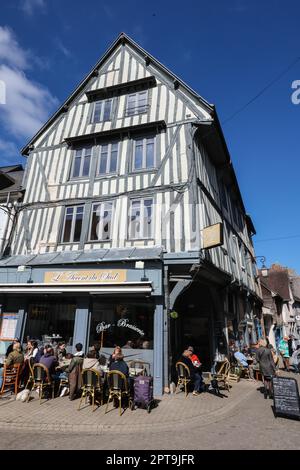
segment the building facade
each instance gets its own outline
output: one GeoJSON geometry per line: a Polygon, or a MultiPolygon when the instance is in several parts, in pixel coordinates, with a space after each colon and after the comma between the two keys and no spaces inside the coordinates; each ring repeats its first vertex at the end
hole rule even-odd
{"type": "Polygon", "coordinates": [[[266,289],[270,291],[277,304],[277,314],[276,319],[274,316],[273,330],[277,345],[280,338],[292,334],[298,337],[300,332],[299,330],[300,316],[298,319],[300,302],[299,301],[299,276],[292,274],[288,268],[274,263],[269,269],[265,270],[267,272],[263,277],[260,272],[263,293],[264,309],[269,303],[268,296],[265,295],[266,289]]]}
{"type": "Polygon", "coordinates": [[[24,171],[22,165],[14,165],[10,166],[6,166],[0,167],[0,256],[11,254],[11,242],[14,234],[13,231],[17,221],[18,215],[18,208],[23,199],[22,183],[24,171]]]}
{"type": "Polygon", "coordinates": [[[198,350],[205,366],[209,367],[217,354],[226,353],[230,340],[250,344],[260,336],[261,292],[251,237],[255,232],[250,216],[246,214],[230,157],[214,106],[207,102],[127,36],[122,33],[95,66],[58,110],[24,148],[23,153],[28,159],[23,185],[26,192],[12,241],[12,255],[1,260],[0,290],[3,316],[15,315],[15,336],[35,336],[41,339],[62,338],[71,349],[76,342],[81,341],[86,349],[99,340],[103,352],[109,355],[115,343],[125,347],[127,359],[139,358],[149,362],[154,379],[156,395],[160,395],[172,378],[172,368],[182,348],[192,343],[198,350]]]}

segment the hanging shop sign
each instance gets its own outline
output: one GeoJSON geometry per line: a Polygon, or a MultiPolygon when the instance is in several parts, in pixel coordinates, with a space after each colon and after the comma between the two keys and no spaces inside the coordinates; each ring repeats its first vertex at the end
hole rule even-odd
{"type": "Polygon", "coordinates": [[[126,282],[127,274],[127,270],[117,270],[113,269],[109,270],[99,270],[95,269],[93,270],[85,270],[55,271],[51,271],[45,272],[44,277],[44,283],[51,284],[66,284],[70,283],[75,284],[87,284],[110,283],[121,283],[126,282]]]}
{"type": "Polygon", "coordinates": [[[0,315],[0,339],[3,340],[13,340],[16,336],[16,331],[19,315],[15,313],[3,313],[2,317],[2,319],[0,315]]]}
{"type": "Polygon", "coordinates": [[[219,223],[206,227],[202,230],[203,244],[203,249],[207,249],[212,248],[223,245],[223,225],[222,223],[219,223]]]}

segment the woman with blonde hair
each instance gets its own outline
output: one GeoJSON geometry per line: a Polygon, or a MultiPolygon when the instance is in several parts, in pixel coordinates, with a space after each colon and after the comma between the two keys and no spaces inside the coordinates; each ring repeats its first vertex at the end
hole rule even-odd
{"type": "Polygon", "coordinates": [[[264,396],[265,400],[269,394],[269,398],[273,398],[272,383],[272,379],[276,374],[276,369],[273,357],[271,350],[267,347],[267,343],[265,339],[260,339],[258,343],[259,347],[256,353],[256,359],[259,363],[261,372],[263,376],[264,386],[264,396]]]}

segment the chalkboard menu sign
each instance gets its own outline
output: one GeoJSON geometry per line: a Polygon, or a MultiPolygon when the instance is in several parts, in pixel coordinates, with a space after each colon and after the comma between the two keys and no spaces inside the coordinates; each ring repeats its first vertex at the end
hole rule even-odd
{"type": "Polygon", "coordinates": [[[300,417],[300,401],[297,382],[294,378],[282,377],[274,377],[273,380],[274,411],[276,417],[279,416],[290,418],[299,419],[300,417]]]}

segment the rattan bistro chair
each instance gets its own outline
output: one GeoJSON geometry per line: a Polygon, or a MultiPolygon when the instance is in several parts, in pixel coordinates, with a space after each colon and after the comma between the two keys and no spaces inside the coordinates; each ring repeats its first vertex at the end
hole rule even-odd
{"type": "Polygon", "coordinates": [[[238,359],[237,361],[238,367],[240,372],[240,376],[241,378],[250,379],[250,375],[249,368],[245,367],[238,359]]]}
{"type": "Polygon", "coordinates": [[[0,397],[5,392],[12,389],[13,388],[15,396],[16,394],[17,396],[19,385],[19,380],[21,368],[21,364],[15,364],[11,366],[4,365],[4,369],[2,386],[0,392],[0,397]]]}
{"type": "Polygon", "coordinates": [[[129,367],[131,370],[130,372],[135,376],[140,375],[149,376],[150,374],[150,363],[142,361],[137,359],[138,360],[133,360],[129,362],[129,367]]]}
{"type": "Polygon", "coordinates": [[[107,413],[109,402],[115,399],[118,400],[119,406],[119,411],[120,417],[122,413],[121,410],[122,398],[128,399],[128,404],[131,409],[132,403],[127,378],[121,371],[113,370],[108,372],[106,376],[109,393],[105,413],[107,413]]]}
{"type": "Polygon", "coordinates": [[[214,375],[213,373],[213,378],[217,380],[218,384],[223,386],[224,389],[230,391],[229,377],[230,371],[230,363],[227,358],[226,360],[221,363],[218,369],[214,375]]]}
{"type": "Polygon", "coordinates": [[[82,384],[82,393],[79,404],[78,409],[79,411],[80,409],[83,398],[91,397],[92,401],[92,409],[94,412],[95,397],[98,393],[100,396],[102,406],[103,402],[103,388],[101,382],[101,377],[100,373],[96,370],[92,369],[83,369],[81,374],[83,386],[82,384]]]}
{"type": "Polygon", "coordinates": [[[178,380],[176,388],[175,393],[177,393],[177,389],[181,386],[184,386],[185,392],[185,397],[187,397],[188,393],[188,384],[191,382],[190,371],[187,365],[182,362],[178,361],[176,364],[176,369],[178,377],[178,380]]]}
{"type": "Polygon", "coordinates": [[[29,401],[31,392],[36,389],[39,389],[39,399],[41,405],[44,390],[51,389],[52,391],[52,398],[54,398],[54,386],[55,386],[54,382],[51,377],[48,369],[45,365],[38,363],[37,363],[33,365],[33,384],[30,393],[28,397],[28,401],[29,401]]]}

